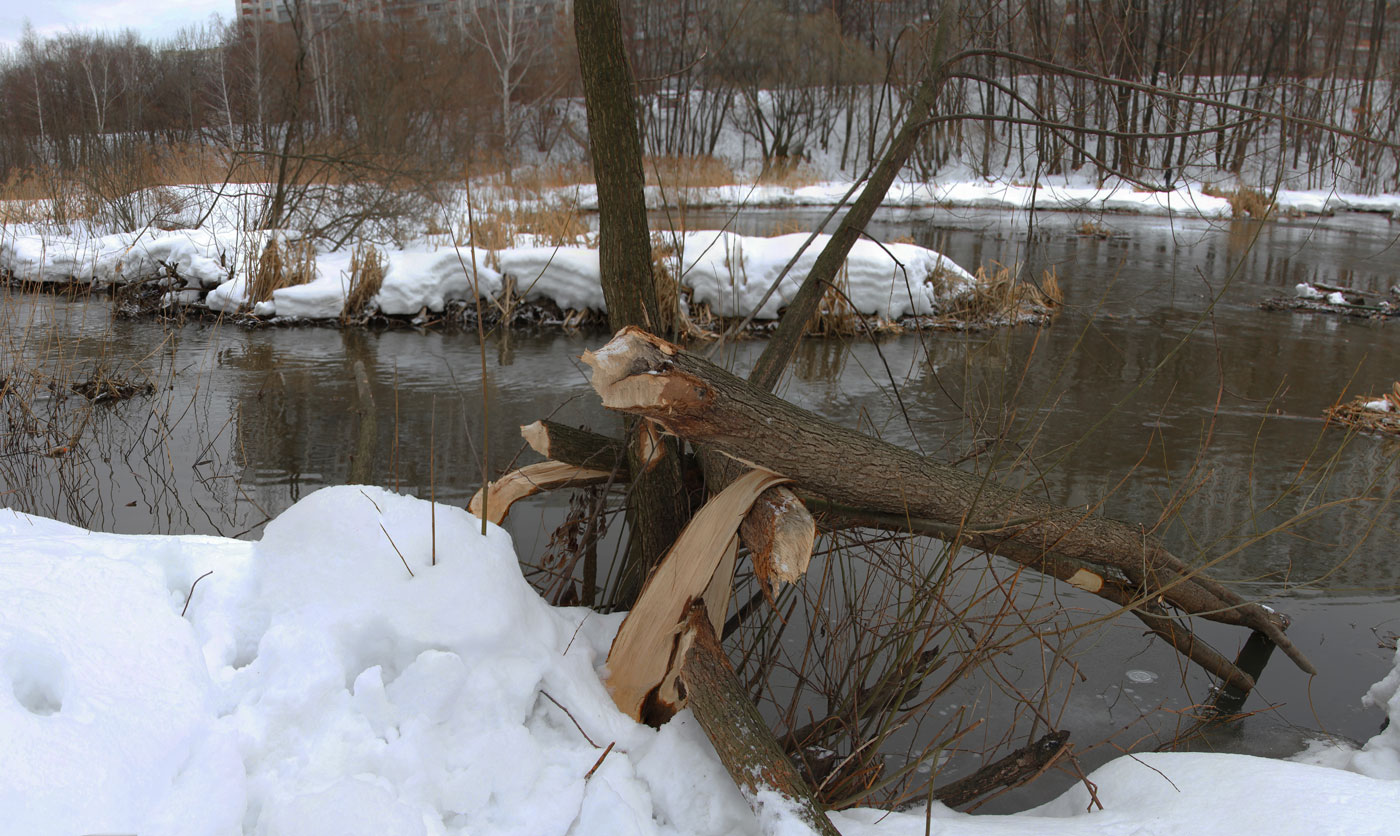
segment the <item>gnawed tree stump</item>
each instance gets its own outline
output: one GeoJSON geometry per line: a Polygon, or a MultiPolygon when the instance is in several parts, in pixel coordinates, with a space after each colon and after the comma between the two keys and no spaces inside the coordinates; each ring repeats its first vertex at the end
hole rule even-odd
{"type": "Polygon", "coordinates": [[[592,384],[607,407],[653,420],[678,437],[707,446],[745,464],[765,467],[790,477],[799,488],[828,500],[834,509],[885,521],[884,527],[916,531],[902,521],[921,519],[943,539],[995,553],[1034,569],[1092,590],[1123,607],[1158,601],[1218,622],[1248,627],[1269,637],[1308,674],[1317,671],[1283,632],[1283,619],[1265,608],[1246,600],[1199,570],[1190,569],[1144,528],[1098,515],[1089,509],[1060,506],[822,419],[640,329],[626,328],[598,352],[584,356],[594,370],[592,384]],[[1130,596],[1127,605],[1117,592],[1105,595],[1111,579],[1130,596]]]}
{"type": "Polygon", "coordinates": [[[684,623],[685,651],[680,670],[680,681],[688,706],[711,741],[721,761],[756,813],[761,814],[766,797],[776,793],[794,807],[805,823],[821,836],[839,836],[811,790],[777,741],[736,676],[723,650],[704,605],[697,602],[688,609],[684,623]]]}

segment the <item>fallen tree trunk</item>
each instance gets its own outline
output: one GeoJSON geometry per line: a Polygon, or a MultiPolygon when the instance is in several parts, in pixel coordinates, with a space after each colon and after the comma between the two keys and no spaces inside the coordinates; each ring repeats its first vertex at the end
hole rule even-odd
{"type": "Polygon", "coordinates": [[[839,836],[811,790],[777,741],[737,678],[722,648],[703,604],[698,602],[689,609],[685,624],[685,652],[680,675],[688,706],[711,741],[721,761],[756,813],[761,816],[765,805],[776,802],[793,805],[804,822],[821,836],[839,836]]]}
{"type": "Polygon", "coordinates": [[[1065,730],[1046,734],[1038,740],[980,768],[974,773],[935,790],[934,798],[948,807],[960,807],[994,791],[1016,787],[1044,771],[1065,748],[1069,735],[1065,730]]]}
{"type": "MultiPolygon", "coordinates": [[[[804,573],[809,562],[816,532],[815,522],[805,506],[788,487],[778,486],[766,490],[754,504],[740,528],[740,539],[751,555],[755,571],[771,601],[781,582],[792,582],[804,573]]],[[[544,457],[580,467],[610,471],[614,467],[620,468],[615,481],[623,483],[629,482],[625,450],[621,442],[592,432],[546,420],[541,420],[521,427],[521,434],[531,448],[544,457]]],[[[720,456],[721,464],[728,467],[722,480],[707,481],[715,494],[744,472],[744,468],[732,460],[720,456]]]]}
{"type": "Polygon", "coordinates": [[[651,419],[671,433],[692,442],[707,445],[743,463],[765,467],[791,478],[797,486],[851,509],[863,509],[897,518],[921,518],[946,527],[945,539],[986,550],[1056,577],[1054,560],[1065,559],[1102,579],[1121,575],[1137,601],[1162,600],[1186,611],[1215,621],[1249,627],[1269,637],[1306,673],[1317,671],[1283,632],[1282,619],[1183,563],[1143,527],[1101,516],[1088,509],[1060,506],[822,419],[640,329],[626,328],[598,354],[586,353],[583,360],[594,368],[592,383],[606,407],[651,419]]]}

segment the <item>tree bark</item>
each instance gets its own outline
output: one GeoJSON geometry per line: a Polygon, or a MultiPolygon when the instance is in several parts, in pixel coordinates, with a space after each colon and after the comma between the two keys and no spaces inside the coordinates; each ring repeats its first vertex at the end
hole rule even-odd
{"type": "Polygon", "coordinates": [[[1161,599],[1184,610],[1220,622],[1251,627],[1269,637],[1308,674],[1316,671],[1282,631],[1281,620],[1176,558],[1146,528],[1101,516],[1089,509],[1061,506],[832,423],[801,409],[651,335],[628,328],[593,357],[593,385],[607,407],[654,420],[671,433],[697,444],[706,444],[737,460],[762,466],[789,477],[800,488],[852,509],[864,509],[898,518],[920,518],[948,527],[944,539],[980,548],[1057,577],[1057,561],[1066,560],[1076,567],[1097,567],[1087,574],[1103,581],[1122,577],[1138,602],[1161,599]]]}
{"type": "Polygon", "coordinates": [[[1046,734],[1038,740],[990,764],[985,765],[972,774],[935,790],[934,798],[949,807],[959,807],[993,791],[1015,787],[1034,777],[1051,764],[1064,748],[1069,736],[1065,730],[1046,734]]]}
{"type": "Polygon", "coordinates": [[[711,624],[703,603],[698,602],[689,609],[686,621],[686,636],[689,646],[685,654],[680,676],[688,706],[710,739],[721,761],[756,813],[761,814],[767,795],[775,793],[795,805],[802,820],[820,836],[839,836],[814,795],[774,737],[744,688],[738,681],[711,624]]]}
{"type": "MultiPolygon", "coordinates": [[[[621,20],[617,0],[575,0],[574,23],[589,130],[589,146],[599,198],[599,253],[602,289],[613,329],[634,325],[661,331],[646,212],[642,159],[632,75],[622,37],[621,20]]],[[[613,603],[626,608],[635,600],[647,575],[678,536],[689,514],[682,482],[677,444],[667,439],[659,460],[644,468],[650,451],[642,449],[636,421],[627,423],[629,471],[634,477],[630,485],[627,518],[631,534],[613,603]]]]}
{"type": "Polygon", "coordinates": [[[620,468],[617,479],[624,482],[628,477],[625,446],[619,441],[600,434],[545,419],[521,427],[521,436],[533,450],[545,458],[581,467],[609,471],[620,468]]]}

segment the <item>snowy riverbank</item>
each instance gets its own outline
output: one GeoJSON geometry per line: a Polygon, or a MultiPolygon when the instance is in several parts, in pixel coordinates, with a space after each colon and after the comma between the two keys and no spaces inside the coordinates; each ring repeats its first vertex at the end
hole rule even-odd
{"type": "MultiPolygon", "coordinates": [[[[615,710],[597,675],[621,616],[547,606],[522,579],[509,536],[492,525],[486,535],[466,512],[370,488],[327,488],[302,500],[269,524],[258,543],[215,538],[104,535],[9,510],[0,515],[0,750],[0,810],[8,831],[36,836],[82,833],[213,834],[742,834],[803,832],[777,803],[756,820],[687,711],[658,731],[637,725],[615,710]]],[[[1092,813],[1083,786],[1024,815],[974,817],[934,808],[933,830],[945,834],[1041,833],[1386,834],[1400,815],[1400,722],[1356,751],[1319,744],[1296,763],[1220,754],[1147,754],[1115,760],[1091,775],[1105,809],[1092,813]]],[[[832,815],[846,835],[925,834],[925,815],[859,810],[832,815]]],[[[1400,721],[1400,654],[1394,671],[1366,695],[1369,702],[1400,721]]]]}
{"type": "MultiPolygon", "coordinates": [[[[113,284],[163,278],[169,287],[163,304],[193,304],[229,314],[246,309],[260,316],[322,320],[340,317],[352,287],[351,251],[316,252],[311,281],[274,290],[267,300],[251,300],[249,288],[259,255],[273,235],[288,241],[295,233],[184,230],[94,236],[17,235],[0,240],[0,268],[20,281],[113,284]]],[[[563,310],[605,310],[596,247],[523,246],[492,250],[455,246],[443,240],[426,240],[413,246],[380,249],[385,267],[381,287],[370,303],[371,311],[390,316],[412,316],[422,311],[441,313],[449,303],[499,298],[508,282],[516,299],[551,302],[563,310]]],[[[667,248],[666,267],[688,293],[690,305],[706,304],[714,315],[747,316],[809,237],[804,233],[765,238],[713,231],[658,234],[656,244],[667,248]]],[[[849,300],[860,313],[889,320],[935,314],[942,303],[973,288],[974,276],[937,252],[915,245],[861,240],[854,245],[842,275],[849,300]]],[[[812,242],[758,313],[758,319],[773,319],[794,294],[829,237],[823,234],[812,242]]]]}
{"type": "MultiPolygon", "coordinates": [[[[139,231],[117,231],[97,219],[60,224],[37,219],[0,228],[0,274],[25,282],[113,285],[139,282],[167,292],[149,301],[164,308],[179,305],[266,318],[330,320],[342,317],[356,280],[351,254],[367,251],[372,240],[383,264],[382,283],[351,316],[409,317],[439,314],[454,304],[499,300],[503,311],[518,301],[553,304],[560,311],[604,311],[596,250],[585,214],[597,207],[596,187],[590,184],[530,191],[490,179],[477,186],[476,229],[484,214],[502,225],[490,247],[464,244],[468,213],[465,189],[447,192],[440,207],[418,207],[425,218],[397,217],[385,229],[367,227],[337,248],[318,242],[301,283],[272,282],[273,289],[254,298],[251,289],[269,241],[295,242],[303,233],[293,229],[272,232],[252,229],[266,202],[266,185],[245,184],[232,196],[224,186],[172,186],[136,202],[162,209],[139,231]],[[542,235],[520,217],[533,215],[568,219],[569,234],[542,235]]],[[[1079,213],[1090,230],[1109,212],[1208,220],[1229,219],[1237,208],[1217,191],[1195,183],[1169,191],[1144,191],[1122,183],[1097,184],[1073,178],[1055,178],[1033,186],[1015,182],[896,182],[882,205],[892,208],[962,207],[1022,211],[1030,209],[1079,213]]],[[[683,302],[722,317],[746,317],[808,237],[802,233],[766,238],[716,231],[656,231],[653,242],[659,266],[677,280],[683,302]]],[[[971,272],[985,265],[958,265],[936,252],[913,244],[860,240],[848,257],[845,290],[856,312],[884,320],[933,316],[974,285],[971,272]]],[[[740,185],[664,190],[648,186],[647,199],[652,208],[820,208],[839,204],[851,189],[847,181],[804,186],[740,185]]],[[[1400,214],[1400,195],[1363,196],[1329,192],[1280,191],[1262,199],[1280,214],[1322,214],[1343,211],[1400,214]]],[[[771,321],[792,296],[828,238],[816,238],[756,316],[771,321]]],[[[324,228],[333,200],[290,225],[324,228]]],[[[38,202],[21,207],[0,207],[13,217],[42,218],[46,211],[38,202]]]]}

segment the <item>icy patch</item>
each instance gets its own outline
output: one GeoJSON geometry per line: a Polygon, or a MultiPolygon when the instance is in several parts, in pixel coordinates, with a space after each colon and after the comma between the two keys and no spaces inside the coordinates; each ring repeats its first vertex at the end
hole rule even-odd
{"type": "Polygon", "coordinates": [[[1394,405],[1387,399],[1367,400],[1363,405],[1364,410],[1377,412],[1390,412],[1394,411],[1394,405]]]}

